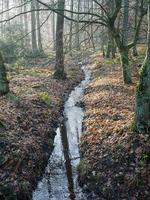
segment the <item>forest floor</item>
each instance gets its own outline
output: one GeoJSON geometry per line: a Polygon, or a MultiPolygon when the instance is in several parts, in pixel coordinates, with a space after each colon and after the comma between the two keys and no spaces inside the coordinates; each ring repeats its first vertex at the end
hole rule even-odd
{"type": "Polygon", "coordinates": [[[92,74],[92,80],[86,90],[84,98],[85,109],[84,130],[81,142],[81,154],[82,158],[78,168],[79,172],[79,180],[81,185],[84,186],[85,190],[92,191],[99,195],[98,199],[101,200],[105,199],[110,200],[150,200],[150,136],[146,135],[140,135],[133,131],[134,126],[133,122],[134,116],[135,89],[137,81],[139,68],[137,67],[143,60],[144,56],[140,53],[140,57],[131,59],[133,76],[133,85],[124,85],[122,79],[122,70],[119,63],[119,57],[112,61],[111,59],[105,60],[101,56],[97,55],[95,59],[95,64],[91,66],[92,74]]]}
{"type": "Polygon", "coordinates": [[[6,200],[20,199],[22,200],[27,199],[31,199],[32,189],[37,181],[41,176],[53,147],[53,141],[55,134],[55,130],[57,126],[59,117],[60,117],[63,104],[72,88],[83,79],[83,74],[80,68],[77,64],[77,62],[71,61],[67,61],[66,64],[67,79],[63,81],[53,79],[54,66],[50,65],[40,67],[38,64],[33,67],[24,67],[20,66],[16,67],[8,67],[8,76],[10,83],[10,93],[5,96],[0,97],[0,171],[0,199],[6,200]]]}

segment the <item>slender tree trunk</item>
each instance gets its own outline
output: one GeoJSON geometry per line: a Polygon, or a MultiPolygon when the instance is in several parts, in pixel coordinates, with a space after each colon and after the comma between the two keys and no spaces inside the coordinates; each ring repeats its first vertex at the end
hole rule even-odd
{"type": "Polygon", "coordinates": [[[111,52],[111,40],[109,32],[108,34],[108,39],[106,53],[106,58],[110,58],[111,52]]]}
{"type": "MultiPolygon", "coordinates": [[[[106,58],[110,58],[112,55],[112,58],[115,58],[115,46],[114,37],[113,39],[112,35],[108,29],[108,41],[106,53],[106,58]]],[[[108,1],[108,3],[109,9],[108,7],[109,11],[109,15],[112,16],[114,12],[115,4],[114,0],[110,0],[112,1],[108,1]]]]}
{"type": "MultiPolygon", "coordinates": [[[[6,11],[7,10],[9,10],[9,4],[10,6],[9,2],[10,4],[9,0],[4,0],[5,4],[6,11]]],[[[9,19],[10,15],[9,11],[7,11],[6,14],[6,18],[9,19]]],[[[10,25],[10,21],[8,21],[8,27],[10,25]]]]}
{"type": "Polygon", "coordinates": [[[105,50],[105,45],[104,34],[105,30],[103,26],[102,28],[102,35],[101,36],[102,40],[101,44],[101,48],[103,55],[103,59],[106,55],[105,50]]]}
{"type": "MultiPolygon", "coordinates": [[[[3,13],[4,18],[9,19],[10,14],[9,11],[9,0],[3,0],[3,11],[8,10],[7,12],[3,13]]],[[[10,21],[7,22],[9,23],[4,23],[3,26],[3,31],[5,32],[2,34],[6,37],[8,35],[5,36],[6,29],[8,32],[8,29],[10,25],[10,21]]]]}
{"type": "MultiPolygon", "coordinates": [[[[28,14],[24,14],[23,18],[24,16],[24,23],[25,35],[29,34],[28,33],[28,14]]],[[[25,42],[26,48],[29,48],[30,40],[29,42],[30,39],[27,35],[25,38],[25,42]]],[[[28,11],[27,10],[27,6],[25,3],[24,8],[24,12],[28,11]]],[[[28,0],[24,0],[24,3],[28,2],[26,1],[28,0]]]]}
{"type": "Polygon", "coordinates": [[[119,47],[121,62],[121,63],[123,71],[123,75],[124,83],[127,84],[131,84],[132,82],[131,73],[131,69],[129,64],[129,60],[128,53],[129,55],[128,42],[128,26],[129,10],[129,0],[124,0],[123,9],[124,10],[123,13],[123,44],[119,45],[120,49],[119,47]]]}
{"type": "Polygon", "coordinates": [[[112,49],[111,50],[113,60],[116,56],[116,45],[114,39],[115,38],[112,38],[112,42],[111,47],[112,49]]]}
{"type": "MultiPolygon", "coordinates": [[[[56,29],[55,16],[55,12],[53,12],[52,15],[52,27],[53,41],[53,50],[57,49],[56,48],[56,29]]],[[[54,1],[54,0],[53,1],[53,6],[55,2],[54,1]]]]}
{"type": "Polygon", "coordinates": [[[0,95],[3,95],[8,93],[9,91],[9,84],[7,79],[6,70],[3,59],[1,53],[0,54],[0,95]]]}
{"type": "MultiPolygon", "coordinates": [[[[139,4],[139,0],[136,0],[135,11],[135,29],[136,31],[137,24],[138,12],[139,4]]],[[[136,43],[135,46],[133,48],[133,56],[138,56],[137,47],[136,43]]]]}
{"type": "MultiPolygon", "coordinates": [[[[37,35],[38,41],[37,39],[38,43],[38,48],[39,52],[43,52],[42,42],[41,35],[40,19],[39,15],[39,11],[36,12],[37,26],[37,35]]],[[[38,4],[37,0],[35,0],[37,10],[38,8],[39,10],[39,2],[38,4]]]]}
{"type": "MultiPolygon", "coordinates": [[[[69,41],[69,50],[71,56],[72,54],[72,35],[73,25],[73,21],[71,21],[70,24],[70,28],[69,41]]],[[[73,0],[71,0],[71,3],[70,10],[73,11],[73,0]]],[[[73,19],[73,13],[71,13],[71,19],[73,19]]]]}
{"type": "MultiPolygon", "coordinates": [[[[3,20],[3,16],[4,6],[4,0],[2,0],[1,3],[1,8],[2,12],[1,16],[1,20],[3,20]]],[[[3,39],[4,33],[4,23],[1,23],[1,36],[3,39]]]]}
{"type": "MultiPolygon", "coordinates": [[[[93,50],[95,50],[94,36],[93,29],[93,25],[92,23],[90,27],[91,35],[91,41],[93,50]]],[[[94,9],[93,5],[93,1],[91,0],[91,13],[93,13],[93,7],[94,9]]]]}
{"type": "Polygon", "coordinates": [[[136,130],[140,133],[150,133],[150,0],[148,0],[148,27],[149,25],[148,32],[148,43],[147,54],[143,65],[141,70],[139,83],[136,90],[136,97],[135,116],[135,122],[136,130]]]}
{"type": "Polygon", "coordinates": [[[128,84],[132,83],[131,74],[131,67],[130,69],[128,54],[129,54],[128,51],[127,47],[122,47],[120,50],[120,55],[121,63],[123,71],[123,77],[124,83],[128,84]]]}
{"type": "Polygon", "coordinates": [[[55,69],[54,78],[62,79],[66,78],[66,75],[64,69],[64,54],[63,45],[64,47],[63,40],[64,24],[64,16],[63,18],[65,5],[65,0],[58,0],[57,7],[58,5],[58,9],[60,13],[61,14],[57,14],[57,19],[56,36],[56,62],[55,69]]]}
{"type": "MultiPolygon", "coordinates": [[[[112,58],[115,58],[116,54],[115,56],[116,52],[116,46],[114,38],[113,39],[112,34],[110,34],[111,42],[111,54],[112,58]]],[[[115,2],[116,1],[112,0],[110,2],[111,11],[110,9],[111,17],[113,15],[115,8],[115,2]]]]}
{"type": "MultiPolygon", "coordinates": [[[[80,38],[79,33],[79,23],[77,22],[76,25],[76,35],[75,42],[76,40],[75,45],[76,43],[76,49],[79,50],[80,50],[80,40],[79,36],[80,38]]],[[[78,7],[78,12],[80,11],[81,0],[77,0],[78,5],[77,3],[78,7]]],[[[79,21],[80,15],[78,14],[77,16],[77,20],[78,22],[79,21]]]]}
{"type": "Polygon", "coordinates": [[[123,0],[123,33],[122,31],[123,39],[123,45],[126,46],[127,46],[128,42],[128,27],[129,13],[129,0],[123,0]]]}
{"type": "MultiPolygon", "coordinates": [[[[23,31],[24,26],[22,25],[24,25],[23,20],[23,15],[20,15],[20,24],[22,28],[23,31]]],[[[22,50],[24,47],[24,40],[22,38],[21,43],[22,50]]],[[[19,5],[22,5],[23,4],[23,0],[19,0],[18,4],[19,2],[19,5]]],[[[21,6],[19,13],[22,13],[23,11],[23,7],[21,6]]],[[[22,32],[22,33],[23,33],[24,32],[22,32]]]]}
{"type": "MultiPolygon", "coordinates": [[[[38,51],[37,43],[36,30],[36,20],[35,11],[31,12],[31,24],[32,38],[32,51],[33,55],[36,55],[38,51]]],[[[31,3],[31,10],[35,10],[35,5],[36,7],[35,3],[35,0],[32,0],[31,3]]]]}
{"type": "MultiPolygon", "coordinates": [[[[105,43],[106,45],[104,38],[103,40],[105,32],[105,28],[106,27],[102,26],[101,38],[102,38],[101,48],[103,53],[103,58],[104,58],[106,54],[105,53],[105,43]]],[[[101,10],[102,19],[104,16],[104,12],[105,11],[101,10]]],[[[102,3],[101,3],[103,7],[104,3],[104,0],[102,0],[102,3]]]]}

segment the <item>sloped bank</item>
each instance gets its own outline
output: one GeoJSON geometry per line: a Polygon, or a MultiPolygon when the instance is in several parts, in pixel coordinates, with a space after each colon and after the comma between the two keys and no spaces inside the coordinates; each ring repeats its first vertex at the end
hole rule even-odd
{"type": "Polygon", "coordinates": [[[11,68],[9,75],[10,75],[11,93],[4,97],[0,98],[1,105],[0,110],[0,118],[2,125],[0,129],[0,199],[7,200],[27,200],[32,198],[32,191],[43,173],[49,157],[53,149],[53,142],[55,135],[55,130],[57,126],[58,120],[61,115],[61,112],[63,108],[63,104],[71,90],[82,80],[83,74],[80,66],[71,63],[70,66],[68,63],[66,70],[69,77],[64,81],[54,80],[52,76],[53,72],[53,66],[43,67],[35,67],[27,69],[20,69],[19,71],[11,68]]]}
{"type": "Polygon", "coordinates": [[[138,199],[143,199],[147,200],[150,199],[150,135],[141,135],[134,132],[132,123],[134,115],[134,92],[137,80],[137,70],[136,66],[133,66],[134,83],[130,86],[122,84],[122,75],[120,65],[118,64],[118,60],[108,60],[106,61],[98,55],[96,63],[92,68],[92,78],[91,82],[86,90],[84,98],[85,110],[85,117],[83,127],[83,135],[80,148],[81,154],[81,161],[78,167],[80,185],[91,194],[91,199],[105,200],[138,199]],[[96,197],[92,195],[96,193],[96,197]]]}

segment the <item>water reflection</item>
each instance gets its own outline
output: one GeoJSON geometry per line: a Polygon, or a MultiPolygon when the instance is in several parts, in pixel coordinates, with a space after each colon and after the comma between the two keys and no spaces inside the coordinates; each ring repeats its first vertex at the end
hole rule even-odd
{"type": "Polygon", "coordinates": [[[70,194],[69,195],[70,199],[73,200],[75,199],[74,186],[73,178],[72,169],[71,160],[69,154],[69,145],[67,135],[67,133],[65,121],[64,119],[60,127],[61,132],[61,136],[63,149],[64,157],[65,161],[66,173],[68,181],[68,189],[70,194]]]}
{"type": "Polygon", "coordinates": [[[69,97],[64,106],[64,116],[65,118],[62,123],[60,127],[58,127],[56,132],[57,134],[54,141],[54,149],[52,154],[49,159],[49,161],[42,179],[38,184],[37,188],[33,193],[33,200],[68,200],[68,198],[72,200],[76,199],[77,200],[87,200],[86,194],[84,194],[78,184],[77,179],[77,171],[76,167],[79,162],[79,149],[78,147],[79,143],[79,139],[81,135],[82,131],[82,123],[84,115],[82,108],[76,105],[80,100],[83,95],[86,84],[89,82],[90,76],[90,71],[86,67],[82,67],[85,73],[85,79],[70,93],[69,97]]]}

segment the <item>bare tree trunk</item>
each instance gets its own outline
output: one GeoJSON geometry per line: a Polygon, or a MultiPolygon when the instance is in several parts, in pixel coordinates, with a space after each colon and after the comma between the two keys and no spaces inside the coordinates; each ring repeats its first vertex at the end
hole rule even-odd
{"type": "MultiPolygon", "coordinates": [[[[29,30],[28,25],[28,14],[24,14],[24,23],[25,31],[25,35],[29,34],[28,33],[29,30]]],[[[27,36],[25,38],[25,44],[27,48],[29,48],[30,40],[29,42],[30,38],[27,36]]],[[[25,3],[24,8],[24,12],[28,11],[27,10],[27,6],[25,3]]],[[[28,2],[26,1],[28,0],[24,0],[24,3],[28,2]]]]}
{"type": "Polygon", "coordinates": [[[64,47],[63,40],[64,24],[64,16],[63,18],[65,5],[65,0],[58,0],[57,7],[58,5],[58,10],[60,10],[59,13],[61,14],[57,14],[57,19],[56,36],[56,60],[55,69],[54,78],[63,79],[67,78],[66,77],[66,75],[64,69],[64,54],[63,45],[64,47]]]}
{"type": "MultiPolygon", "coordinates": [[[[94,36],[93,29],[93,25],[92,23],[90,27],[91,35],[91,41],[93,49],[94,51],[95,49],[94,36]]],[[[91,13],[93,13],[93,0],[91,0],[91,13]]]]}
{"type": "Polygon", "coordinates": [[[113,37],[112,36],[112,40],[111,43],[112,41],[111,48],[112,58],[115,58],[116,56],[116,45],[113,37]]]}
{"type": "MultiPolygon", "coordinates": [[[[1,0],[1,8],[2,12],[1,16],[1,20],[3,20],[3,16],[4,6],[4,0],[1,0]]],[[[3,39],[4,33],[4,23],[1,23],[1,36],[3,39]]]]}
{"type": "Polygon", "coordinates": [[[148,2],[148,37],[147,44],[148,42],[147,54],[143,65],[141,70],[139,83],[136,90],[136,98],[135,117],[135,125],[136,130],[140,133],[150,133],[150,0],[148,2]]]}
{"type": "MultiPolygon", "coordinates": [[[[75,45],[76,43],[76,49],[79,50],[80,50],[80,44],[79,31],[79,23],[77,22],[76,25],[76,37],[75,42],[76,40],[75,45]]],[[[77,0],[78,6],[78,12],[80,11],[81,0],[77,0]]],[[[80,15],[78,14],[77,16],[77,20],[78,22],[79,21],[80,15]]]]}
{"type": "MultiPolygon", "coordinates": [[[[20,15],[20,25],[22,28],[23,31],[23,27],[24,29],[23,24],[24,26],[23,20],[23,15],[20,15]]],[[[21,42],[21,46],[23,50],[24,44],[24,40],[22,38],[21,42]]],[[[21,5],[23,4],[23,0],[19,0],[18,4],[19,2],[19,5],[21,5]]],[[[21,6],[19,13],[22,13],[23,11],[23,7],[21,6]]],[[[22,32],[22,33],[23,33],[24,32],[22,32]]]]}
{"type": "Polygon", "coordinates": [[[131,75],[131,71],[129,63],[129,59],[128,54],[129,54],[128,49],[127,47],[121,46],[123,47],[119,49],[120,53],[121,65],[122,65],[123,73],[123,77],[124,83],[128,84],[132,83],[131,75]]]}
{"type": "MultiPolygon", "coordinates": [[[[137,24],[138,12],[139,4],[139,0],[136,0],[135,9],[135,29],[136,31],[137,24]]],[[[138,56],[137,47],[137,46],[136,44],[133,48],[133,56],[138,56]]]]}
{"type": "MultiPolygon", "coordinates": [[[[55,50],[56,46],[56,29],[55,16],[55,12],[53,12],[52,15],[52,27],[53,41],[53,50],[55,50]]],[[[53,6],[54,4],[54,0],[53,1],[53,6]]]]}
{"type": "MultiPolygon", "coordinates": [[[[106,53],[105,52],[105,40],[103,39],[104,37],[105,32],[105,28],[106,27],[102,26],[102,30],[101,37],[102,38],[101,47],[103,53],[103,57],[105,57],[106,53]]],[[[101,15],[103,19],[104,16],[104,12],[105,11],[101,10],[101,15]]],[[[104,3],[104,0],[102,0],[102,3],[101,3],[103,7],[104,3]]]]}
{"type": "MultiPolygon", "coordinates": [[[[36,20],[35,11],[31,12],[31,24],[32,38],[32,51],[33,55],[36,55],[38,51],[37,43],[36,28],[36,20]]],[[[35,4],[35,0],[32,0],[31,3],[31,10],[35,10],[36,5],[35,4]]]]}
{"type": "Polygon", "coordinates": [[[106,58],[110,58],[111,52],[111,37],[109,33],[109,30],[108,33],[108,39],[106,53],[106,58]]]}
{"type": "Polygon", "coordinates": [[[129,13],[129,0],[123,0],[123,29],[122,33],[123,37],[123,45],[126,46],[128,45],[128,27],[129,13]]]}
{"type": "MultiPolygon", "coordinates": [[[[38,41],[37,39],[38,43],[38,48],[39,52],[43,52],[42,42],[41,35],[40,19],[39,15],[39,11],[36,12],[37,27],[37,37],[38,41]]],[[[38,4],[37,0],[35,0],[37,10],[38,8],[39,10],[39,2],[38,4]]]]}
{"type": "Polygon", "coordinates": [[[3,95],[8,93],[9,91],[9,84],[7,79],[6,70],[2,56],[1,52],[0,54],[0,95],[3,95]]]}
{"type": "MultiPolygon", "coordinates": [[[[106,54],[106,58],[111,58],[109,57],[115,58],[115,46],[114,37],[113,39],[112,35],[108,29],[108,40],[106,54]]],[[[108,5],[109,13],[110,17],[113,13],[114,11],[115,4],[114,0],[110,1],[108,1],[108,5]]]]}
{"type": "Polygon", "coordinates": [[[123,70],[123,73],[124,83],[128,84],[132,83],[131,73],[131,69],[129,63],[128,52],[129,54],[128,43],[128,26],[129,10],[129,0],[124,0],[123,3],[123,34],[122,32],[123,38],[123,45],[122,43],[120,50],[119,48],[120,54],[121,62],[123,70]]]}
{"type": "MultiPolygon", "coordinates": [[[[4,3],[5,1],[5,6],[6,10],[9,10],[9,0],[5,0],[4,3]]],[[[9,12],[10,11],[7,11],[6,14],[6,18],[9,19],[9,15],[10,17],[9,12]]],[[[8,27],[10,25],[10,21],[8,21],[8,27]]]]}
{"type": "MultiPolygon", "coordinates": [[[[73,25],[73,21],[70,22],[70,27],[69,40],[69,50],[71,56],[72,54],[72,35],[73,25]]],[[[71,3],[70,10],[73,11],[73,2],[74,4],[73,0],[71,0],[71,3]]],[[[73,13],[71,13],[71,19],[73,19],[73,13]]]]}

